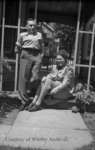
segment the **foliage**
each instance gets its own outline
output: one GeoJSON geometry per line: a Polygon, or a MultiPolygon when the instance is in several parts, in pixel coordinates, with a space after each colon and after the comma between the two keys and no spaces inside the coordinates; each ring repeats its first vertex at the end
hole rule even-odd
{"type": "Polygon", "coordinates": [[[87,85],[83,85],[82,83],[78,83],[75,88],[75,89],[74,93],[76,98],[75,97],[76,101],[76,105],[81,108],[84,107],[86,109],[87,106],[89,106],[93,105],[94,107],[95,103],[95,90],[94,92],[92,87],[91,85],[89,90],[87,89],[87,85]]]}
{"type": "MultiPolygon", "coordinates": [[[[57,50],[55,46],[55,45],[59,46],[57,47],[62,50],[63,49],[67,50],[70,56],[72,55],[74,47],[75,37],[75,27],[68,25],[57,23],[50,23],[42,22],[42,26],[44,37],[44,39],[48,38],[46,39],[50,38],[48,36],[49,32],[51,36],[50,40],[46,42],[45,40],[43,41],[47,43],[48,42],[50,43],[54,40],[53,45],[54,45],[54,49],[51,45],[51,43],[50,46],[48,44],[46,45],[50,48],[48,49],[53,49],[53,51],[52,55],[56,56],[55,55],[55,50],[57,50]]],[[[51,51],[49,53],[51,56],[51,51]]]]}
{"type": "Polygon", "coordinates": [[[66,25],[64,25],[58,28],[57,29],[57,36],[60,40],[60,44],[59,45],[60,49],[66,49],[70,54],[70,56],[72,52],[74,47],[75,34],[75,30],[74,27],[67,25],[69,26],[66,25]]]}
{"type": "Polygon", "coordinates": [[[83,90],[79,92],[77,92],[76,96],[76,100],[79,101],[80,101],[86,104],[89,104],[93,102],[95,103],[95,92],[87,90],[83,89],[85,90],[83,90]]]}

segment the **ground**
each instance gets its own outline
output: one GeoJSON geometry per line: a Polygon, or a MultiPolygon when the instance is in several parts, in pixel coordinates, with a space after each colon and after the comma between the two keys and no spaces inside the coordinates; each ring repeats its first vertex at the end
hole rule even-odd
{"type": "Polygon", "coordinates": [[[90,133],[91,133],[94,139],[94,142],[90,145],[86,147],[81,148],[80,150],[95,150],[95,113],[86,112],[85,114],[81,114],[83,118],[84,121],[89,129],[90,133]]]}
{"type": "MultiPolygon", "coordinates": [[[[13,124],[14,121],[18,113],[18,107],[19,103],[17,103],[17,100],[13,99],[12,100],[13,104],[12,102],[10,106],[10,100],[7,100],[7,101],[8,102],[6,106],[6,102],[1,109],[2,109],[2,112],[0,114],[0,125],[2,122],[2,120],[6,120],[5,123],[12,124],[13,124]],[[10,112],[13,111],[13,115],[7,120],[5,119],[5,115],[6,115],[10,112]]],[[[81,114],[82,117],[89,130],[92,135],[94,139],[95,142],[95,139],[95,113],[88,112],[84,112],[86,113],[81,114]]],[[[85,146],[82,148],[76,150],[95,150],[95,143],[94,141],[93,143],[88,146],[85,146]]],[[[14,149],[10,147],[6,147],[7,148],[5,149],[5,147],[2,146],[1,148],[0,146],[0,150],[17,150],[22,150],[22,148],[14,148],[14,149]]],[[[4,104],[4,100],[6,101],[4,98],[3,100],[2,98],[2,100],[4,104]]],[[[39,149],[34,149],[37,150],[39,149]]],[[[27,149],[29,150],[29,148],[27,149]]],[[[39,150],[41,150],[40,148],[39,150]]]]}

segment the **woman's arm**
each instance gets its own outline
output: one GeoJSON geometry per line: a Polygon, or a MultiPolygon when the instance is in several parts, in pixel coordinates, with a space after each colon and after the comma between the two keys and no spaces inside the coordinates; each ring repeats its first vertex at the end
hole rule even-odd
{"type": "Polygon", "coordinates": [[[64,78],[63,79],[62,83],[59,84],[61,85],[59,85],[51,91],[51,94],[55,94],[60,91],[68,88],[72,88],[73,87],[74,79],[74,72],[72,68],[69,68],[67,71],[67,72],[64,78]]]}

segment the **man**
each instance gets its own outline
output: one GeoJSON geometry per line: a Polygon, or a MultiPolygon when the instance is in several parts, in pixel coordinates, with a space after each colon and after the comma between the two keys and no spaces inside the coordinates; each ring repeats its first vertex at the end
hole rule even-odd
{"type": "Polygon", "coordinates": [[[48,105],[54,105],[55,103],[59,103],[60,99],[62,101],[67,99],[71,97],[71,92],[73,88],[74,82],[74,76],[73,67],[72,67],[69,65],[67,65],[67,60],[68,56],[67,52],[63,50],[64,51],[59,51],[59,53],[56,58],[56,64],[53,68],[52,72],[47,75],[47,76],[42,79],[42,81],[41,85],[38,90],[32,102],[29,107],[29,111],[35,111],[40,109],[41,107],[42,102],[46,103],[48,105]],[[46,97],[48,95],[52,98],[47,99],[46,97]]]}
{"type": "Polygon", "coordinates": [[[27,95],[27,91],[29,87],[28,87],[30,82],[33,83],[33,82],[38,80],[39,76],[39,72],[43,55],[43,42],[42,35],[41,33],[37,31],[37,26],[35,20],[32,20],[31,18],[27,20],[27,26],[26,24],[27,30],[27,31],[20,34],[20,35],[16,43],[16,47],[15,52],[21,53],[20,54],[20,64],[19,77],[19,81],[18,88],[21,99],[23,104],[22,108],[24,108],[25,104],[29,101],[29,97],[27,95]]]}

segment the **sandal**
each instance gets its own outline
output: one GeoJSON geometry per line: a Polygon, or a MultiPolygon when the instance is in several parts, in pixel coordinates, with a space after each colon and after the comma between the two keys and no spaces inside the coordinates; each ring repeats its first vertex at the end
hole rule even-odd
{"type": "Polygon", "coordinates": [[[31,109],[35,104],[36,103],[31,103],[27,108],[28,111],[32,110],[31,109]]]}
{"type": "Polygon", "coordinates": [[[26,107],[26,103],[24,104],[23,104],[20,106],[19,111],[23,111],[25,108],[26,107]]]}
{"type": "Polygon", "coordinates": [[[41,110],[43,108],[39,105],[37,105],[35,104],[30,110],[30,112],[41,110]]]}
{"type": "MultiPolygon", "coordinates": [[[[32,102],[26,106],[25,109],[26,110],[30,109],[34,104],[32,102]]],[[[33,98],[32,99],[33,101],[33,98]]]]}

